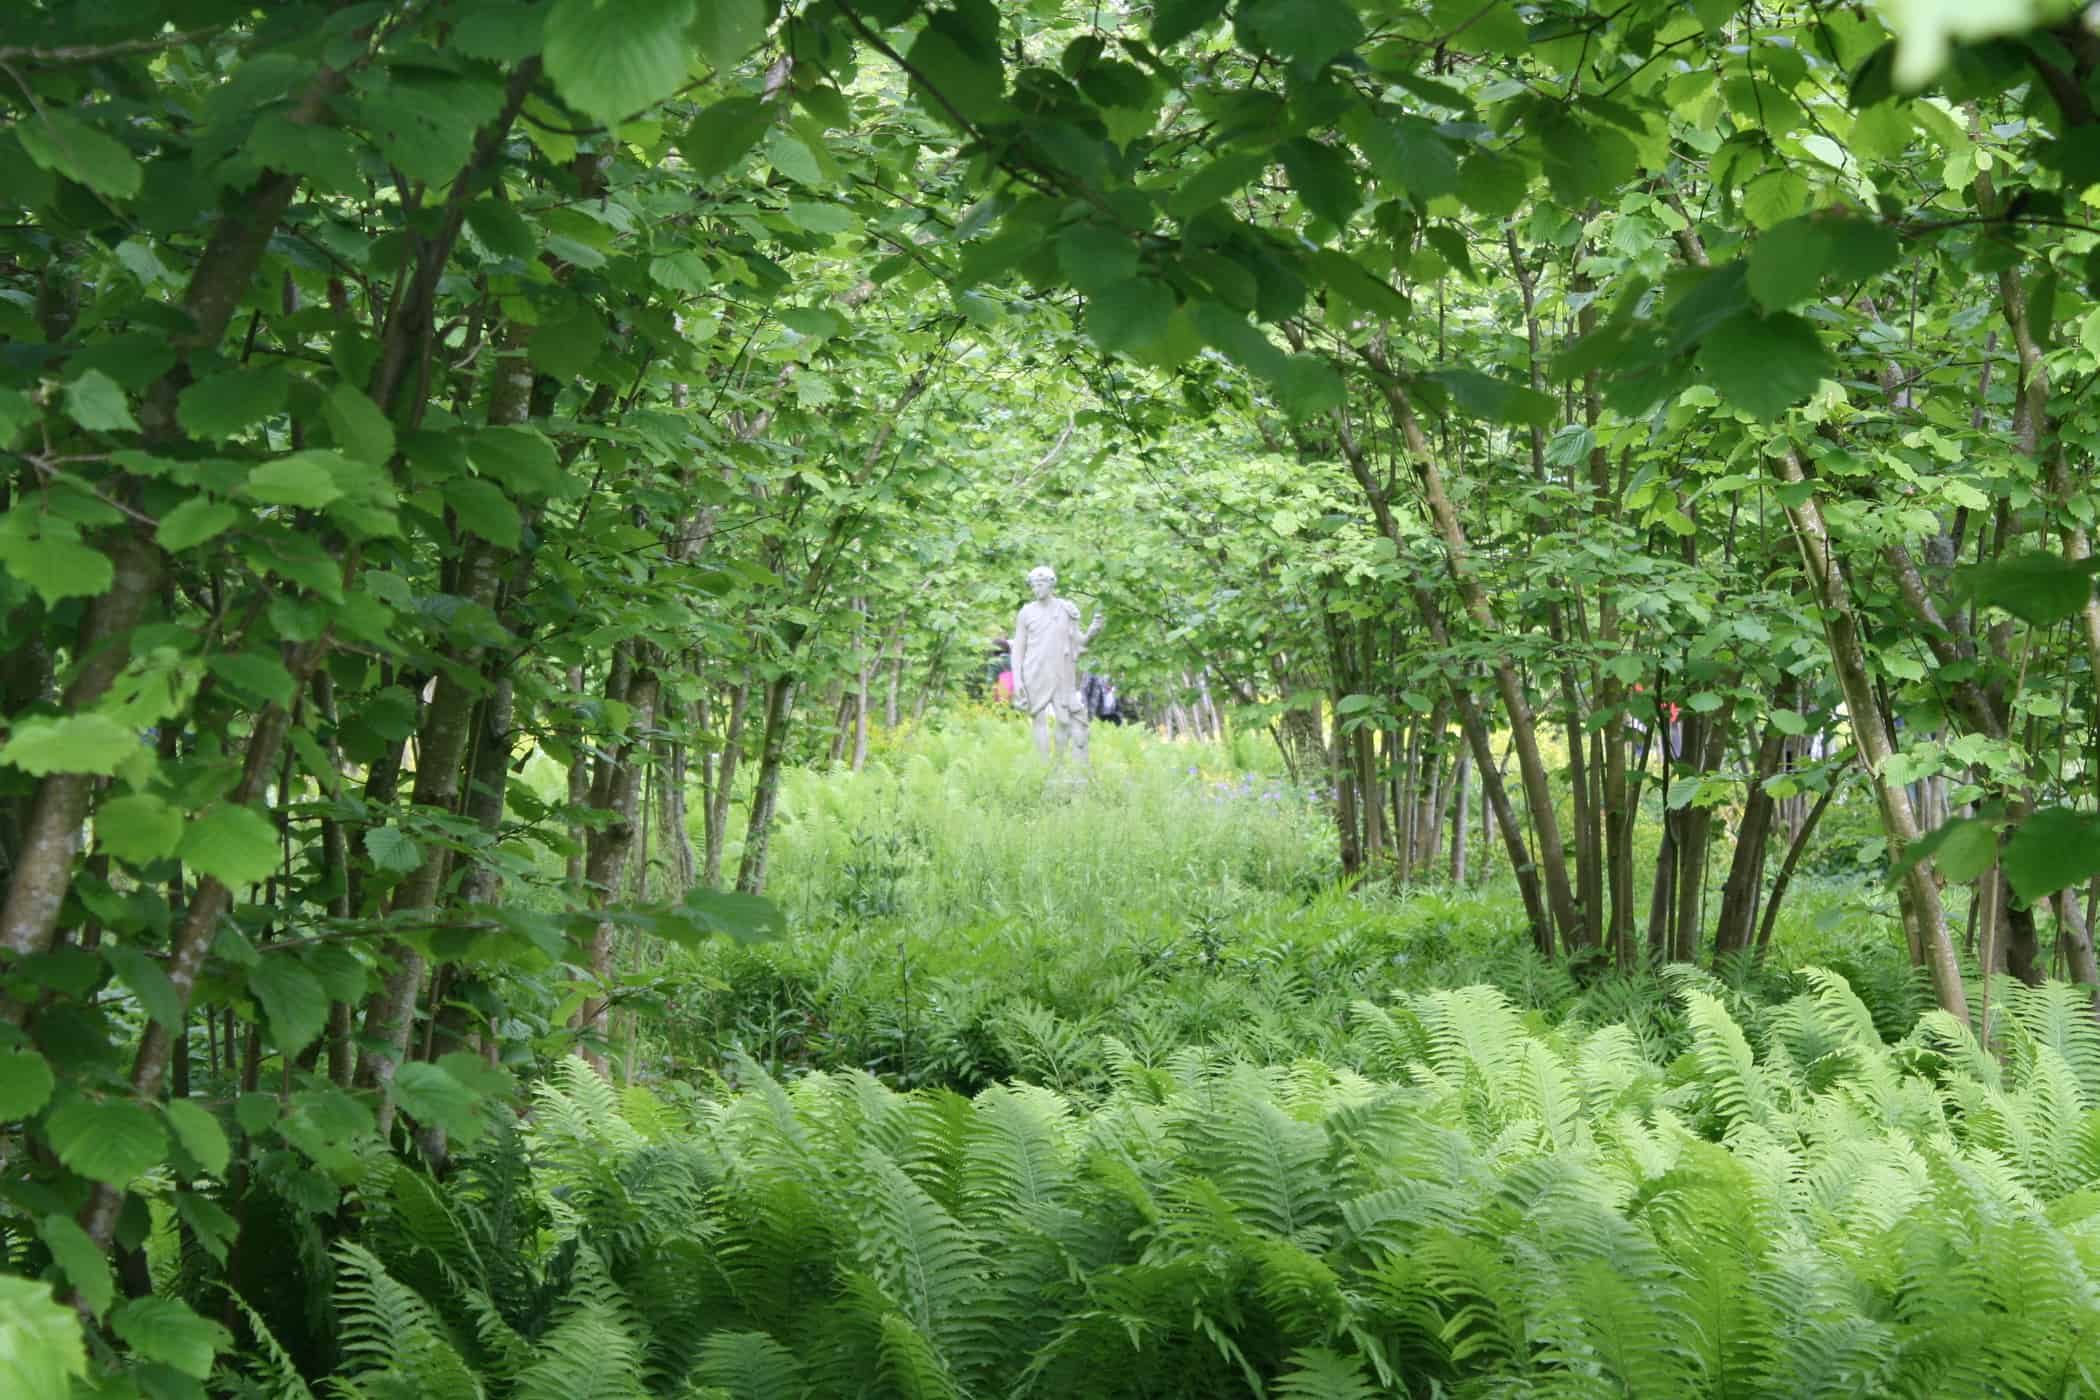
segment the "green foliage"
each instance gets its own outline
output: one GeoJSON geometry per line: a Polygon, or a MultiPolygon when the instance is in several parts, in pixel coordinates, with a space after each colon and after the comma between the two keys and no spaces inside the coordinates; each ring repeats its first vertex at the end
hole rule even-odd
{"type": "Polygon", "coordinates": [[[0,643],[0,1035],[2,1372],[23,1392],[301,1391],[326,1372],[342,1395],[1221,1393],[2073,1391],[2088,1314],[2094,1048],[2073,998],[2041,984],[2050,945],[2093,981],[2077,888],[2099,875],[2090,746],[2100,662],[2084,388],[2100,355],[2090,54],[2064,0],[1864,6],[1169,0],[1148,8],[813,0],[458,0],[408,7],[28,0],[0,15],[0,643]],[[1039,558],[1063,561],[1117,621],[1090,659],[1177,727],[1275,744],[1260,769],[1205,748],[1196,774],[1103,734],[1096,790],[1046,797],[1023,738],[983,716],[885,753],[948,703],[1039,558]],[[1548,888],[1440,889],[1460,730],[1478,783],[1514,752],[1502,863],[1548,888]],[[1772,956],[1748,946],[1778,835],[1829,793],[1837,837],[1808,852],[1772,956]],[[2015,896],[1971,1017],[1939,877],[1996,912],[1995,868],[2015,896]],[[1649,969],[1704,958],[1706,832],[1743,839],[1710,975],[1649,969]],[[576,1054],[663,1082],[728,1066],[696,1102],[614,1092],[576,1054]],[[1927,1017],[1872,876],[1885,870],[1943,1015],[1927,1017]]]}
{"type": "MultiPolygon", "coordinates": [[[[1805,991],[1774,1008],[1762,1046],[1695,980],[1681,991],[1694,1039],[1684,1060],[1651,1059],[1622,1025],[1536,1029],[1491,987],[1431,992],[1361,1009],[1381,1067],[1367,1075],[1310,1059],[1268,1067],[1192,1052],[1086,1102],[1041,1087],[899,1094],[858,1073],[811,1074],[783,1086],[750,1061],[682,1108],[575,1073],[541,1091],[532,1191],[555,1222],[521,1262],[531,1272],[572,1258],[571,1299],[539,1322],[486,1320],[470,1333],[532,1357],[492,1394],[630,1394],[638,1356],[657,1356],[660,1382],[713,1385],[732,1395],[1006,1393],[1023,1384],[1108,1395],[1221,1394],[1255,1381],[1282,1395],[1370,1396],[1406,1377],[1460,1395],[1486,1392],[1799,1395],[1842,1385],[1872,1391],[2075,1393],[2094,1384],[2083,1331],[2100,1323],[2089,1247],[2091,1147],[2100,1128],[2100,1036],[2073,989],[2015,994],[2009,1008],[2022,1048],[2004,1065],[1958,1058],[1937,1012],[1897,1045],[1883,1044],[1844,978],[1811,968],[1805,991]]],[[[382,1327],[397,1339],[386,1365],[435,1345],[441,1316],[488,1316],[481,1263],[430,1275],[429,1293],[414,1297],[355,1253],[344,1302],[376,1366],[382,1327]]],[[[444,1228],[443,1256],[492,1262],[499,1243],[478,1211],[444,1228]]],[[[396,1210],[416,1199],[404,1170],[396,1210]]]]}

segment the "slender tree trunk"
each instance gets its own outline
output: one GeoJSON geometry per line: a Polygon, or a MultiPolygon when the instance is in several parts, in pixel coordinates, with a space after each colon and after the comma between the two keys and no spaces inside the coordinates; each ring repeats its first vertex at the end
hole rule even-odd
{"type": "MultiPolygon", "coordinates": [[[[1684,809],[1683,837],[1679,852],[1680,870],[1676,883],[1678,908],[1673,927],[1672,960],[1685,963],[1696,962],[1703,929],[1704,902],[1714,826],[1714,808],[1696,803],[1684,809]]],[[[1701,717],[1696,727],[1686,724],[1686,750],[1688,758],[1698,744],[1698,772],[1711,772],[1718,766],[1727,746],[1727,725],[1716,717],[1701,717]]]]}
{"type": "Polygon", "coordinates": [[[1467,881],[1467,852],[1471,751],[1461,748],[1456,756],[1453,779],[1452,830],[1450,852],[1450,877],[1454,886],[1463,888],[1467,881]]]}
{"type": "MultiPolygon", "coordinates": [[[[1846,702],[1849,718],[1865,769],[1877,795],[1892,858],[1898,862],[1921,835],[1907,791],[1888,771],[1894,753],[1868,662],[1846,575],[1798,456],[1791,447],[1769,460],[1779,480],[1798,503],[1784,506],[1822,615],[1826,639],[1846,702]]],[[[1967,995],[1941,904],[1936,874],[1929,858],[1909,863],[1899,883],[1899,901],[1913,957],[1930,970],[1939,1006],[1966,1023],[1968,1019],[1967,995]]]]}
{"type": "Polygon", "coordinates": [[[738,892],[757,895],[764,890],[769,839],[784,760],[796,681],[792,674],[782,674],[767,686],[759,769],[754,788],[746,837],[737,882],[738,892]]]}
{"type": "Polygon", "coordinates": [[[705,848],[701,884],[710,889],[719,888],[729,808],[741,758],[752,679],[748,672],[733,691],[721,750],[715,765],[715,781],[704,828],[705,848]]]}
{"type": "Polygon", "coordinates": [[[1764,914],[1760,922],[1755,947],[1760,958],[1770,945],[1781,905],[1799,861],[1806,849],[1823,815],[1831,804],[1838,790],[1839,778],[1833,774],[1831,784],[1808,810],[1792,839],[1765,904],[1764,914]]]}
{"type": "MultiPolygon", "coordinates": [[[[1760,745],[1746,798],[1729,872],[1724,887],[1714,940],[1714,964],[1718,969],[1724,961],[1748,948],[1755,927],[1775,809],[1767,785],[1778,776],[1784,755],[1787,735],[1775,725],[1768,725],[1760,745]]],[[[1791,711],[1793,703],[1790,685],[1775,696],[1775,706],[1791,711]]]]}
{"type": "MultiPolygon", "coordinates": [[[[1567,874],[1565,853],[1549,779],[1538,744],[1535,716],[1513,664],[1499,658],[1491,668],[1501,698],[1532,819],[1538,834],[1538,864],[1542,871],[1551,929],[1564,944],[1581,937],[1581,924],[1567,874]]],[[[1404,392],[1379,353],[1374,351],[1372,362],[1393,417],[1401,429],[1426,504],[1443,543],[1446,565],[1474,624],[1485,637],[1501,633],[1485,591],[1471,568],[1465,535],[1429,443],[1404,392]]],[[[1551,957],[1551,943],[1541,950],[1551,957]]]]}
{"type": "MultiPolygon", "coordinates": [[[[637,841],[642,815],[640,797],[660,690],[660,678],[652,656],[640,655],[614,672],[622,687],[616,695],[609,679],[607,699],[619,699],[630,715],[630,730],[598,761],[592,782],[591,804],[613,818],[589,836],[585,878],[592,907],[602,909],[618,900],[628,858],[637,841]]],[[[576,1017],[576,1028],[588,1037],[580,1054],[602,1074],[609,1070],[603,1047],[610,1039],[609,1001],[604,995],[587,996],[576,1017]]],[[[613,977],[616,926],[603,920],[595,928],[590,950],[590,971],[602,987],[613,977]]]]}

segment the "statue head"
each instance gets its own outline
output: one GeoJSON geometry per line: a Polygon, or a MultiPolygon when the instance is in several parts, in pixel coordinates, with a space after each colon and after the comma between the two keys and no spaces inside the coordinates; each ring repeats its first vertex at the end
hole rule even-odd
{"type": "Polygon", "coordinates": [[[1051,597],[1055,587],[1057,577],[1055,571],[1047,566],[1038,566],[1028,573],[1027,580],[1035,598],[1040,601],[1051,597]]]}

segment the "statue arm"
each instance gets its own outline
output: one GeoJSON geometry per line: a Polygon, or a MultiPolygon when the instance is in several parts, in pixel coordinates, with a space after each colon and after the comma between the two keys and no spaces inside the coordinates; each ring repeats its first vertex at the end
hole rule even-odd
{"type": "Polygon", "coordinates": [[[1105,625],[1105,618],[1097,606],[1091,621],[1080,639],[1078,650],[1083,653],[1105,625]]]}

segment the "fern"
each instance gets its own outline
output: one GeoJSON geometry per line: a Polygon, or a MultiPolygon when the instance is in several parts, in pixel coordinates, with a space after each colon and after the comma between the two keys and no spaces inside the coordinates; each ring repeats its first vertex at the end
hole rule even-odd
{"type": "Polygon", "coordinates": [[[732,1400],[797,1400],[802,1393],[800,1369],[793,1354],[773,1338],[763,1332],[721,1331],[710,1334],[700,1348],[694,1374],[698,1381],[717,1388],[732,1400]]]}
{"type": "Polygon", "coordinates": [[[1290,1359],[1293,1369],[1277,1378],[1272,1393],[1280,1400],[1374,1400],[1380,1392],[1366,1373],[1364,1364],[1360,1359],[1339,1354],[1325,1347],[1307,1347],[1294,1352],[1290,1359]]]}
{"type": "Polygon", "coordinates": [[[2074,1075],[2087,1105],[2100,1107],[2100,1020],[2096,1020],[2092,989],[2068,983],[2047,983],[2032,988],[2007,979],[1997,994],[2026,1040],[2038,1049],[2053,1051],[2074,1075]]]}
{"type": "Polygon", "coordinates": [[[359,1378],[369,1385],[391,1385],[397,1379],[431,1400],[480,1400],[484,1393],[480,1380],[460,1355],[427,1301],[389,1275],[377,1258],[354,1242],[342,1241],[336,1247],[341,1350],[352,1373],[369,1372],[377,1375],[359,1378]]]}
{"type": "Polygon", "coordinates": [[[646,1400],[640,1373],[641,1346],[623,1317],[600,1302],[586,1302],[573,1309],[541,1343],[531,1364],[518,1377],[509,1400],[646,1400]]]}
{"type": "Polygon", "coordinates": [[[236,1292],[229,1288],[228,1296],[251,1330],[259,1354],[244,1358],[244,1368],[272,1400],[314,1400],[312,1392],[296,1365],[262,1317],[236,1292]]]}
{"type": "MultiPolygon", "coordinates": [[[[405,1167],[366,1177],[362,1239],[336,1251],[342,1370],[315,1390],[338,1396],[766,1400],[806,1396],[1090,1396],[1126,1400],[1224,1395],[1833,1396],[2093,1393],[2100,1315],[2100,1117],[2073,1059],[2085,1041],[2069,998],[2008,996],[2002,1067],[1957,1022],[1929,1015],[1893,1046],[1843,977],[1810,968],[1786,1002],[1745,1011],[1752,971],[1732,983],[1675,972],[1676,1006],[1623,987],[1586,1005],[1624,1005],[1649,1023],[1546,1027],[1509,992],[1476,986],[1353,1011],[1342,1063],[1297,1053],[1253,1062],[1201,1043],[1145,1055],[1101,1041],[1114,1072],[1081,1095],[1036,1084],[901,1092],[862,1072],[809,1073],[784,1085],[745,1061],[703,1102],[625,1095],[564,1065],[538,1091],[536,1121],[467,1155],[442,1189],[405,1167]]],[[[1216,1018],[1258,1054],[1328,991],[1310,980],[1261,972],[1269,1015],[1254,1017],[1251,982],[1219,992],[1209,972],[1141,1014],[1216,1018]]],[[[301,1394],[260,1325],[246,1393],[301,1394]]]]}

